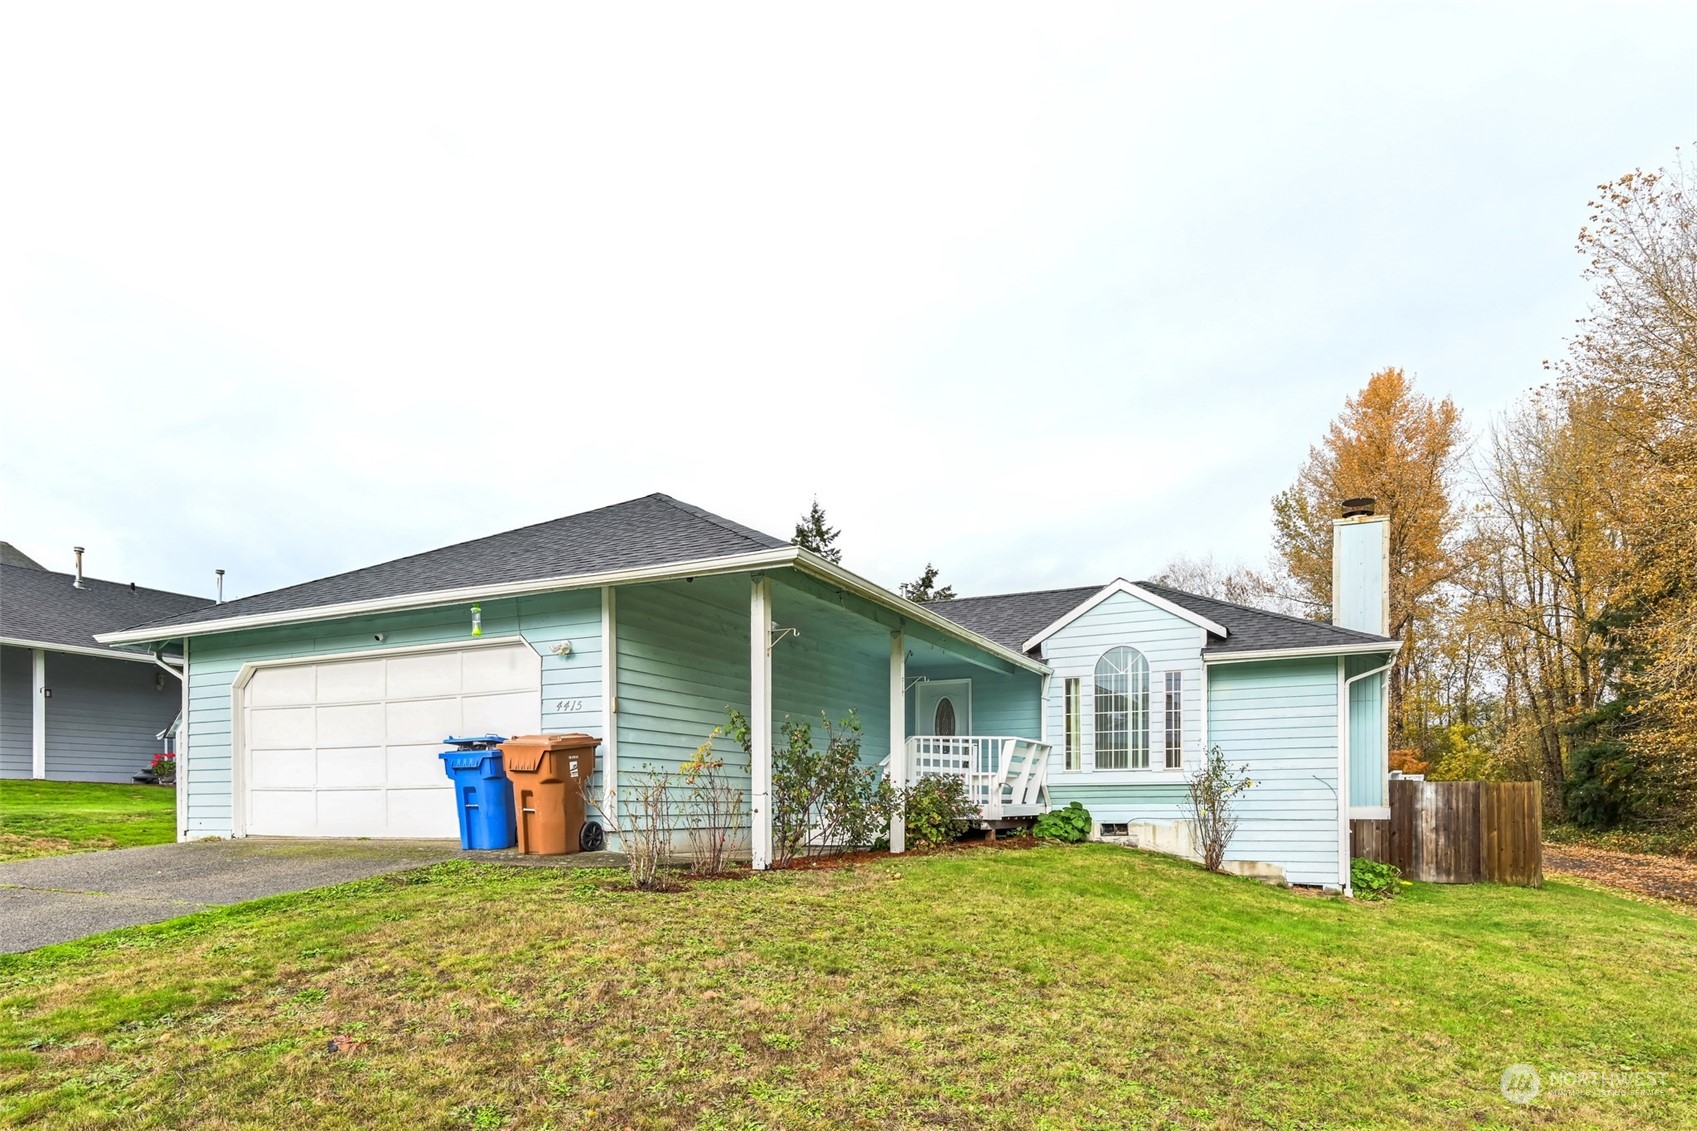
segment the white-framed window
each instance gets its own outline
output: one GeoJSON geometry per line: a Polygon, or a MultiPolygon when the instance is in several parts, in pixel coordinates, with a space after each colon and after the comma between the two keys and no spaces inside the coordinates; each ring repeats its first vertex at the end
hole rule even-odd
{"type": "Polygon", "coordinates": [[[1121,646],[1110,649],[1096,663],[1094,689],[1094,767],[1100,770],[1149,768],[1149,667],[1141,653],[1130,647],[1121,646]]]}
{"type": "Polygon", "coordinates": [[[1064,768],[1068,771],[1080,770],[1082,763],[1082,680],[1078,676],[1064,679],[1064,768]]]}
{"type": "Polygon", "coordinates": [[[1164,695],[1165,767],[1170,770],[1182,768],[1183,715],[1182,704],[1182,672],[1169,671],[1165,673],[1164,695]]]}

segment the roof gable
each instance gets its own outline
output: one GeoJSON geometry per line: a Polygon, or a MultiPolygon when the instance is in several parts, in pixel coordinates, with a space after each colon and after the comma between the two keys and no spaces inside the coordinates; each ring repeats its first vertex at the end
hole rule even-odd
{"type": "Polygon", "coordinates": [[[1112,582],[1037,632],[1023,643],[1022,650],[1030,651],[1054,634],[1081,618],[1116,594],[1124,594],[1140,600],[1192,624],[1214,636],[1225,637],[1229,632],[1224,626],[1167,598],[1122,578],[1112,582]]]}

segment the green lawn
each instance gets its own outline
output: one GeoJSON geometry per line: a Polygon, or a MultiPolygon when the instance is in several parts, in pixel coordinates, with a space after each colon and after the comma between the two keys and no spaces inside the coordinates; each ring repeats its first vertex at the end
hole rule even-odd
{"type": "Polygon", "coordinates": [[[1414,885],[1389,905],[1354,904],[1206,874],[1181,861],[1108,846],[981,850],[824,871],[705,883],[665,896],[618,890],[618,874],[461,863],[259,902],[0,960],[0,1125],[22,1127],[604,1128],[1637,1127],[1697,1126],[1697,917],[1557,881],[1542,890],[1414,885]],[[1500,1073],[1518,1061],[1544,1073],[1546,1092],[1527,1108],[1501,1098],[1500,1073]],[[1565,1072],[1640,1072],[1623,1091],[1553,1092],[1565,1072]]]}
{"type": "Polygon", "coordinates": [[[131,784],[62,782],[0,779],[0,861],[79,851],[164,843],[175,840],[175,789],[131,784]]]}

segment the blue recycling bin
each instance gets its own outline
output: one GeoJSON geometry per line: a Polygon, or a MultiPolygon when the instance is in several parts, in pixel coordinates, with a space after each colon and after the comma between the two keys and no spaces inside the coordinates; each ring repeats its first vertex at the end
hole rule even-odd
{"type": "Polygon", "coordinates": [[[454,783],[462,849],[484,850],[512,848],[516,843],[517,835],[512,789],[503,767],[503,756],[498,744],[506,740],[501,735],[486,735],[467,738],[448,737],[444,742],[453,748],[440,753],[446,773],[454,783]]]}

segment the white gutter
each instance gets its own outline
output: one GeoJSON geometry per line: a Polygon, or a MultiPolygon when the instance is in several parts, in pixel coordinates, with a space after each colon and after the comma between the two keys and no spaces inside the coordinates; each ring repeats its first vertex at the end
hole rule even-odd
{"type": "MultiPolygon", "coordinates": [[[[1353,898],[1351,875],[1349,798],[1350,786],[1349,764],[1350,760],[1350,722],[1349,689],[1357,681],[1386,672],[1395,664],[1394,656],[1379,667],[1364,671],[1354,676],[1345,676],[1345,659],[1340,656],[1338,660],[1339,670],[1339,748],[1340,756],[1338,793],[1339,809],[1339,841],[1342,889],[1346,897],[1353,898]]],[[[1388,705],[1388,695],[1381,698],[1388,705]]]]}
{"type": "Polygon", "coordinates": [[[123,652],[101,647],[69,645],[40,641],[33,641],[16,638],[5,637],[0,639],[0,645],[31,649],[39,649],[44,651],[147,663],[153,662],[150,656],[123,652]]]}
{"type": "Polygon", "coordinates": [[[1400,641],[1389,640],[1348,644],[1320,645],[1297,648],[1269,649],[1211,654],[1205,651],[1203,655],[1203,662],[1210,665],[1280,659],[1307,658],[1368,654],[1383,654],[1400,652],[1402,646],[1400,641]]]}
{"type": "MultiPolygon", "coordinates": [[[[144,644],[161,640],[457,604],[537,594],[753,571],[758,569],[791,566],[953,638],[960,640],[1040,675],[1049,672],[1048,666],[966,629],[952,621],[798,547],[788,546],[731,556],[623,570],[409,594],[336,604],[141,628],[97,635],[94,639],[104,644],[144,644]]],[[[101,655],[118,654],[91,649],[101,655]]]]}

